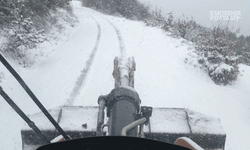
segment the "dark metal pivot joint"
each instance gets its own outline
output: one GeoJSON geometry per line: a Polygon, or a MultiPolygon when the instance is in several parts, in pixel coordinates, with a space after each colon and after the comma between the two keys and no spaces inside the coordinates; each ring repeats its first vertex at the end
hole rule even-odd
{"type": "MultiPolygon", "coordinates": [[[[140,111],[140,105],[141,101],[138,94],[133,88],[129,87],[119,87],[114,89],[113,89],[107,97],[104,98],[108,101],[106,101],[107,111],[107,117],[109,117],[109,135],[121,135],[121,132],[124,127],[133,122],[137,120],[137,117],[140,111]]],[[[132,136],[137,137],[138,131],[137,133],[137,128],[134,128],[129,131],[128,130],[127,136],[132,136]]]]}
{"type": "Polygon", "coordinates": [[[134,104],[139,114],[139,110],[141,101],[138,94],[135,90],[132,90],[128,88],[124,87],[118,87],[120,88],[116,88],[111,91],[110,94],[109,94],[104,98],[108,101],[106,101],[107,111],[107,117],[110,117],[110,112],[112,108],[116,102],[123,99],[124,100],[129,101],[134,104]]]}
{"type": "Polygon", "coordinates": [[[148,120],[144,123],[147,125],[149,121],[149,119],[152,115],[153,108],[151,107],[146,106],[142,106],[141,108],[141,112],[142,116],[146,118],[148,120]]]}

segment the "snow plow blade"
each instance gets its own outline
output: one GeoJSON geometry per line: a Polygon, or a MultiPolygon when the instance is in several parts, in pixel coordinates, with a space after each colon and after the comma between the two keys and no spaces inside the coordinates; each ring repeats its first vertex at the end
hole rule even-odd
{"type": "MultiPolygon", "coordinates": [[[[182,108],[153,108],[152,116],[148,125],[144,126],[144,130],[145,138],[157,140],[174,144],[177,139],[181,137],[188,137],[196,143],[201,147],[206,150],[223,150],[225,145],[226,135],[221,126],[219,118],[213,118],[191,110],[182,108]]],[[[98,111],[98,107],[92,106],[87,106],[83,107],[79,106],[73,106],[69,107],[60,107],[49,111],[53,117],[69,136],[73,139],[96,136],[97,123],[98,111]]],[[[33,150],[44,144],[32,129],[31,130],[27,124],[21,129],[22,143],[22,150],[33,150]]],[[[58,131],[48,122],[45,116],[41,113],[36,113],[28,117],[35,121],[37,125],[48,139],[52,140],[59,135],[58,131]]]]}

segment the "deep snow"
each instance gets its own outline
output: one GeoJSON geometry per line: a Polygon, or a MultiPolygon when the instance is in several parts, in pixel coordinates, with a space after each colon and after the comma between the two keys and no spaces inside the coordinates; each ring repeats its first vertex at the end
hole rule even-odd
{"type": "MultiPolygon", "coordinates": [[[[40,52],[45,48],[44,56],[40,57],[32,67],[26,68],[16,65],[13,61],[9,60],[12,65],[24,79],[46,108],[53,108],[67,104],[73,89],[82,81],[79,91],[70,104],[84,106],[96,106],[98,95],[107,94],[114,88],[114,80],[112,76],[114,58],[121,55],[121,43],[124,49],[123,54],[129,56],[134,56],[136,64],[135,79],[135,88],[139,94],[142,101],[142,105],[157,107],[186,108],[203,113],[210,116],[220,118],[223,127],[227,135],[226,150],[246,149],[250,149],[248,142],[248,135],[250,135],[250,104],[249,106],[250,95],[249,91],[250,87],[250,66],[240,65],[241,74],[234,85],[224,86],[215,85],[207,75],[201,70],[185,63],[185,58],[190,56],[188,54],[194,50],[192,44],[182,39],[172,38],[169,34],[158,28],[147,27],[141,22],[131,21],[121,18],[101,14],[90,9],[81,7],[77,1],[73,1],[75,14],[79,19],[79,24],[75,27],[67,27],[64,33],[58,34],[59,38],[54,42],[41,44],[40,52]],[[100,33],[97,50],[86,76],[82,80],[81,75],[94,48],[97,42],[98,37],[98,33],[100,33]],[[100,29],[97,28],[99,23],[100,29]]],[[[1,96],[0,99],[0,150],[22,150],[20,131],[24,122],[8,105],[1,96]]],[[[34,104],[15,80],[1,64],[0,69],[4,74],[4,79],[0,84],[16,103],[28,114],[39,112],[39,110],[34,104]]]]}

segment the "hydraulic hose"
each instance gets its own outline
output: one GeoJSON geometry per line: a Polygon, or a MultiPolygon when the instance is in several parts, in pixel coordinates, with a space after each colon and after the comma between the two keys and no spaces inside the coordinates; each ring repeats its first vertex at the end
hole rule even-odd
{"type": "Polygon", "coordinates": [[[145,118],[146,117],[142,118],[133,122],[130,124],[124,127],[121,132],[121,136],[126,136],[127,132],[137,126],[146,122],[148,120],[145,118]]]}
{"type": "Polygon", "coordinates": [[[101,136],[102,134],[102,126],[104,123],[104,111],[106,103],[105,100],[104,96],[100,96],[98,100],[99,106],[98,116],[97,125],[97,130],[96,134],[97,136],[101,136]]]}

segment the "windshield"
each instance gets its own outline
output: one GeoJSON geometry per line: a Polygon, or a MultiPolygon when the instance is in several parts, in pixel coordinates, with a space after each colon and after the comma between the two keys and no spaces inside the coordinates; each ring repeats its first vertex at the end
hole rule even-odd
{"type": "Polygon", "coordinates": [[[250,85],[250,24],[247,14],[250,14],[249,3],[243,0],[238,1],[234,0],[208,1],[199,2],[194,0],[185,1],[143,0],[131,0],[127,1],[117,0],[26,0],[0,0],[0,52],[1,56],[0,73],[0,86],[4,90],[0,90],[0,150],[22,150],[33,149],[45,143],[32,129],[37,127],[49,142],[64,132],[73,139],[85,137],[113,135],[121,135],[122,130],[127,135],[157,140],[173,144],[179,137],[188,137],[204,149],[223,149],[227,150],[244,149],[250,149],[248,142],[250,119],[249,93],[250,85]],[[6,99],[13,101],[27,117],[20,117],[6,99]],[[12,67],[14,71],[10,71],[7,64],[12,67]],[[130,124],[132,128],[124,128],[130,124]]]}

